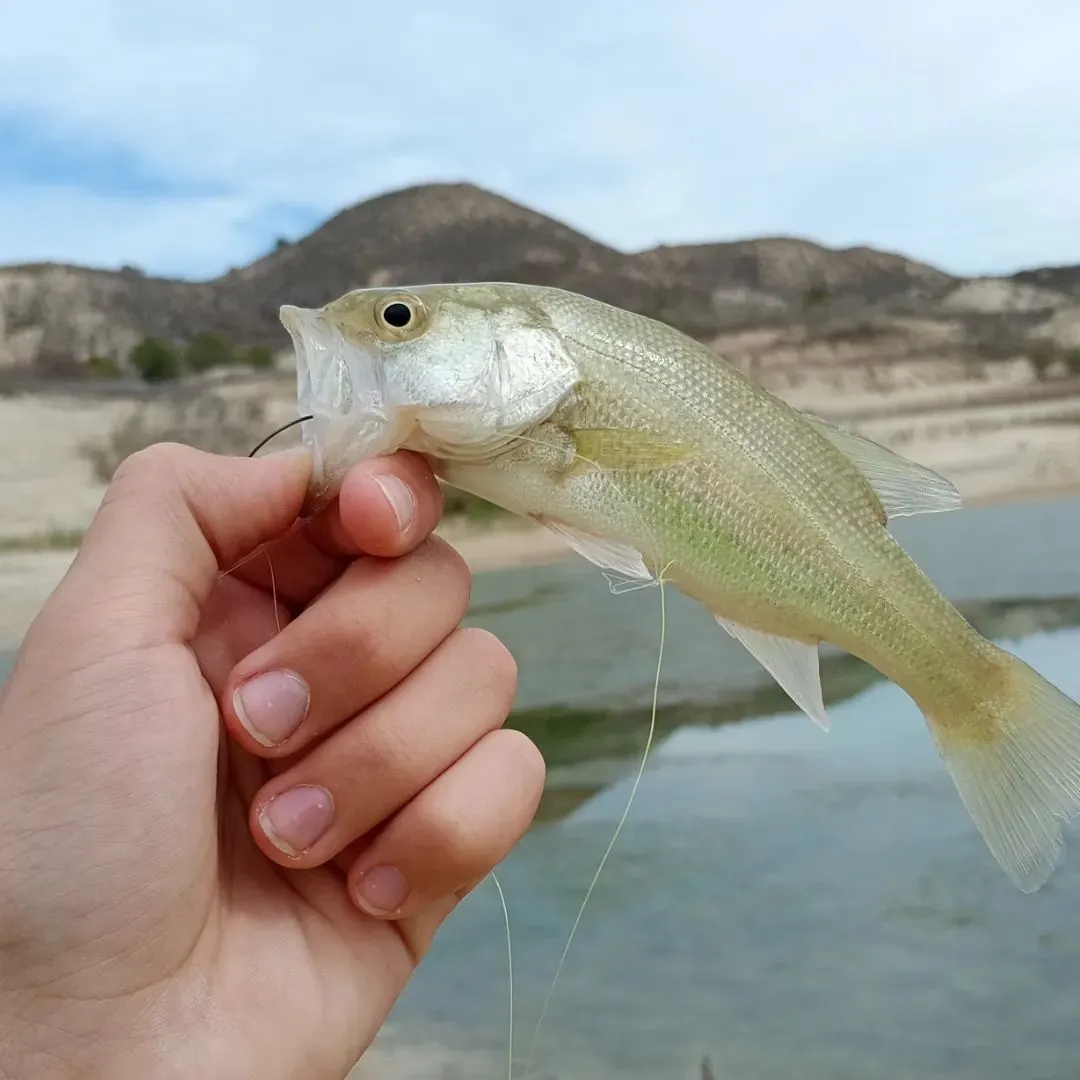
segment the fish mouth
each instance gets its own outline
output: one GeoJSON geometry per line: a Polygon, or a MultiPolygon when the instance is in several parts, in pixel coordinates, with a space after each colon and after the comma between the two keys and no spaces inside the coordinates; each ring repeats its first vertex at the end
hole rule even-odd
{"type": "Polygon", "coordinates": [[[363,347],[345,339],[338,327],[321,310],[284,305],[279,310],[279,319],[291,338],[296,358],[298,415],[309,417],[301,424],[301,439],[312,455],[313,463],[308,508],[327,504],[336,495],[347,470],[360,461],[393,451],[396,411],[389,406],[376,349],[363,347]]]}

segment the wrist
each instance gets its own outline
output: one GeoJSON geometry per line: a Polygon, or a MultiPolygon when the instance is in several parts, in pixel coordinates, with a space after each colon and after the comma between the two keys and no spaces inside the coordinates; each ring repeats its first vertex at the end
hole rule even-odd
{"type": "Polygon", "coordinates": [[[137,1080],[169,1080],[165,1071],[143,1068],[147,1051],[130,1038],[116,1039],[116,1033],[129,1017],[124,1002],[65,1002],[47,1005],[38,999],[13,1002],[0,1000],[0,1080],[137,1080]]]}

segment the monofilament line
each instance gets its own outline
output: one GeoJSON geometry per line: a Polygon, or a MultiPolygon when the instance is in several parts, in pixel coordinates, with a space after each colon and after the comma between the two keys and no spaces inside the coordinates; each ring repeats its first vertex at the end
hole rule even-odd
{"type": "MultiPolygon", "coordinates": [[[[277,631],[279,634],[282,628],[277,593],[276,578],[270,555],[265,545],[261,545],[259,549],[249,555],[249,559],[262,550],[266,557],[271,581],[272,596],[271,596],[277,631]]],[[[310,414],[293,419],[277,428],[263,439],[248,453],[247,457],[254,458],[260,450],[274,438],[288,429],[313,418],[310,414]]],[[[236,568],[248,560],[244,559],[226,571],[225,575],[232,573],[236,568]]]]}
{"type": "Polygon", "coordinates": [[[526,1064],[525,1076],[527,1080],[534,1056],[537,1041],[554,991],[585,910],[628,817],[644,773],[654,738],[657,719],[659,692],[666,637],[666,600],[664,584],[664,576],[670,567],[670,562],[658,576],[661,616],[660,639],[653,690],[649,729],[643,754],[625,808],[597,867],[573,924],[557,965],[555,973],[534,1031],[526,1064]]]}
{"type": "Polygon", "coordinates": [[[489,875],[497,890],[504,917],[506,936],[509,995],[509,1023],[507,1080],[513,1080],[514,1042],[514,975],[512,941],[511,930],[507,903],[503,889],[494,870],[489,875]]]}
{"type": "Polygon", "coordinates": [[[281,426],[267,436],[257,444],[253,450],[249,452],[248,457],[252,458],[269,442],[280,434],[292,427],[314,418],[310,415],[305,415],[294,419],[281,426]]]}

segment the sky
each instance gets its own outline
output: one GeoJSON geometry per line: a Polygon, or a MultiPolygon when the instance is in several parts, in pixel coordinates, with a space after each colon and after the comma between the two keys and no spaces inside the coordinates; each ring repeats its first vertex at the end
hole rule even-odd
{"type": "Polygon", "coordinates": [[[527,204],[622,249],[778,234],[805,236],[832,245],[870,243],[965,274],[1009,272],[1032,265],[1080,262],[1080,4],[1075,0],[630,0],[258,0],[0,0],[0,264],[47,259],[197,278],[212,277],[268,251],[279,236],[296,239],[344,206],[400,186],[436,180],[469,180],[527,204]]]}

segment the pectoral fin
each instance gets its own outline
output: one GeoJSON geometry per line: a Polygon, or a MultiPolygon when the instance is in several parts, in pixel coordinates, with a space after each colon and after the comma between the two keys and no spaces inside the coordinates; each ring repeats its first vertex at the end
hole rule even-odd
{"type": "Polygon", "coordinates": [[[664,439],[646,432],[614,428],[583,428],[569,432],[578,456],[568,472],[572,474],[595,468],[618,470],[646,470],[666,468],[697,455],[699,451],[695,446],[664,439]]]}
{"type": "Polygon", "coordinates": [[[718,624],[739,641],[755,657],[799,707],[823,730],[829,731],[830,723],[823,703],[820,676],[818,647],[791,639],[768,634],[745,627],[718,616],[714,616],[718,624]]]}
{"type": "Polygon", "coordinates": [[[911,461],[869,439],[838,427],[804,412],[805,418],[858,468],[876,493],[887,518],[955,510],[961,507],[960,494],[952,483],[932,470],[911,461]]]}

